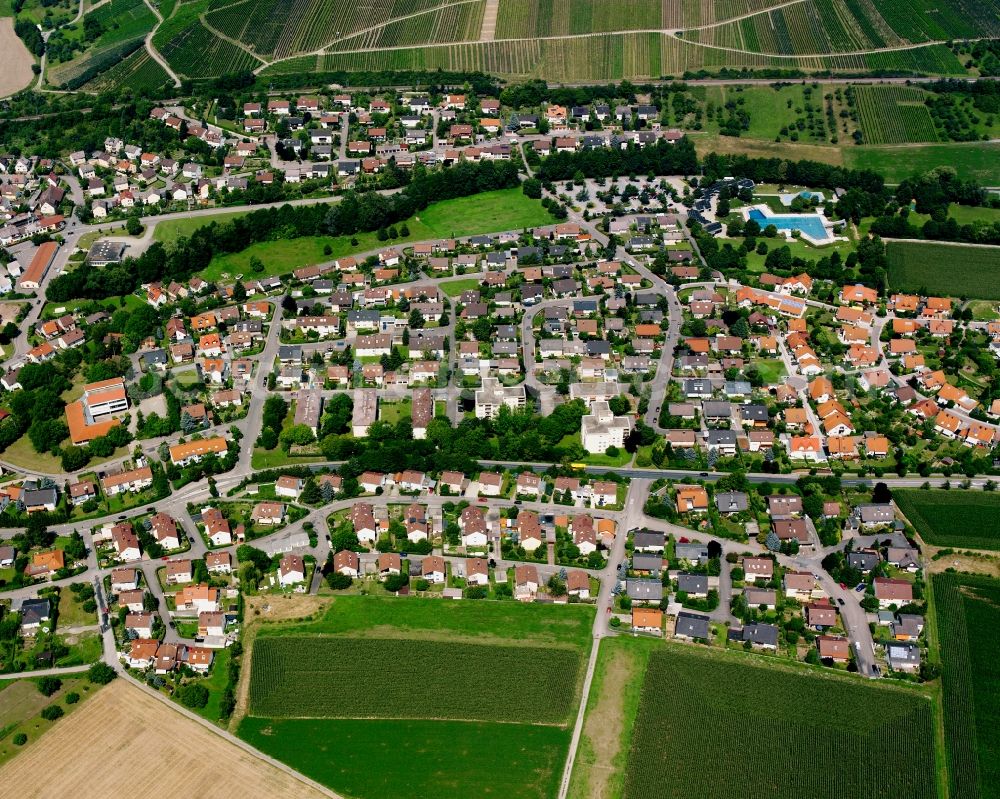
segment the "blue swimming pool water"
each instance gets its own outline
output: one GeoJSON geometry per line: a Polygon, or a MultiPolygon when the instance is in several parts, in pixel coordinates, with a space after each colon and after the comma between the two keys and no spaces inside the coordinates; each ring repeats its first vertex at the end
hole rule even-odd
{"type": "Polygon", "coordinates": [[[817,240],[826,240],[829,236],[820,218],[815,215],[804,215],[788,214],[767,216],[759,210],[755,208],[749,211],[749,218],[758,222],[763,230],[769,225],[773,225],[779,230],[799,230],[817,240]]]}

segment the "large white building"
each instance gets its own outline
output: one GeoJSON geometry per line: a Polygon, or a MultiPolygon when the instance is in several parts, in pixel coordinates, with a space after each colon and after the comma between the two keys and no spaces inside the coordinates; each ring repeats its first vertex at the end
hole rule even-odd
{"type": "Polygon", "coordinates": [[[500,408],[505,405],[513,410],[524,408],[526,404],[526,392],[523,384],[509,387],[502,386],[498,379],[486,377],[482,381],[482,387],[475,392],[475,409],[477,418],[494,418],[499,412],[500,408]]]}
{"type": "Polygon", "coordinates": [[[632,427],[632,419],[627,416],[615,417],[607,401],[594,401],[591,406],[591,413],[582,417],[581,424],[581,435],[583,447],[590,453],[603,453],[611,446],[621,448],[632,427]]]}

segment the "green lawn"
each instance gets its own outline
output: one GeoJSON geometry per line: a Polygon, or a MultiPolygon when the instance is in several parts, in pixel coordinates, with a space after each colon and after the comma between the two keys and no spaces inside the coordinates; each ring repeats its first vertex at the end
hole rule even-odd
{"type": "MultiPolygon", "coordinates": [[[[835,251],[839,252],[844,260],[853,249],[853,244],[849,242],[836,242],[820,247],[814,246],[801,240],[786,241],[780,238],[773,239],[757,239],[766,241],[769,250],[777,249],[784,246],[788,247],[793,258],[800,258],[806,261],[816,261],[824,257],[828,257],[835,251]]],[[[750,271],[761,272],[766,270],[765,264],[766,254],[762,255],[755,251],[747,254],[747,266],[750,271]]],[[[740,240],[735,239],[731,240],[721,240],[721,244],[728,241],[738,248],[740,240]]]]}
{"type": "Polygon", "coordinates": [[[258,635],[285,634],[371,635],[376,637],[401,636],[416,632],[456,636],[467,640],[480,641],[511,639],[531,639],[532,643],[572,644],[589,648],[594,612],[593,607],[582,605],[555,606],[539,605],[524,605],[512,602],[442,602],[438,600],[411,598],[347,596],[335,598],[323,617],[313,622],[262,626],[258,635]]]}
{"type": "MultiPolygon", "coordinates": [[[[101,659],[103,652],[103,642],[99,632],[83,633],[76,637],[76,642],[68,645],[70,649],[69,653],[57,661],[55,665],[59,667],[74,666],[93,663],[101,659]]],[[[65,638],[61,638],[65,644],[65,638]]]]}
{"type": "Polygon", "coordinates": [[[247,717],[241,722],[237,734],[250,744],[342,794],[367,799],[396,799],[400,797],[434,797],[438,799],[463,799],[477,794],[509,799],[550,799],[557,794],[559,780],[571,732],[558,727],[464,722],[305,719],[266,719],[247,717]]]}
{"type": "Polygon", "coordinates": [[[911,490],[894,490],[893,498],[902,512],[926,542],[935,546],[993,550],[1000,550],[1000,526],[996,523],[1000,512],[1000,493],[965,490],[911,490]]]}
{"type": "MultiPolygon", "coordinates": [[[[1000,208],[992,208],[960,205],[952,203],[948,208],[948,216],[955,219],[958,223],[963,225],[978,221],[982,221],[990,223],[1000,222],[1000,208]]],[[[916,215],[911,214],[911,219],[916,215]]],[[[996,154],[1000,157],[1000,151],[996,154]]]]}
{"type": "Polygon", "coordinates": [[[189,236],[196,230],[213,222],[223,223],[244,216],[255,209],[244,210],[185,218],[164,220],[158,223],[155,227],[153,236],[155,240],[169,245],[183,236],[189,236]]]}
{"type": "Polygon", "coordinates": [[[226,649],[216,649],[214,653],[214,659],[210,674],[206,677],[200,679],[198,683],[209,689],[209,698],[205,707],[193,709],[195,713],[214,723],[219,722],[219,704],[228,680],[228,665],[231,653],[226,649]]]}
{"type": "Polygon", "coordinates": [[[543,207],[540,201],[531,199],[524,195],[520,187],[483,193],[432,204],[416,217],[438,237],[457,237],[519,229],[547,224],[553,221],[551,216],[543,207]]]}
{"type": "Polygon", "coordinates": [[[459,296],[465,291],[478,289],[481,285],[481,280],[478,278],[462,278],[439,284],[440,289],[449,297],[453,298],[459,296]]]}
{"type": "Polygon", "coordinates": [[[1000,312],[998,312],[998,303],[989,301],[971,301],[970,306],[976,321],[993,321],[1000,318],[1000,312]]]}
{"type": "MultiPolygon", "coordinates": [[[[723,106],[730,101],[736,102],[749,115],[750,121],[749,129],[741,135],[747,138],[773,141],[783,128],[793,120],[795,114],[787,108],[787,100],[792,100],[794,107],[801,107],[804,99],[802,84],[784,84],[780,88],[748,86],[743,87],[707,86],[706,99],[714,102],[717,107],[723,106]]],[[[706,123],[706,130],[713,133],[718,133],[718,125],[713,118],[706,123]]],[[[814,94],[813,103],[818,95],[814,94]]]]}
{"type": "Polygon", "coordinates": [[[756,367],[764,381],[765,385],[769,385],[777,383],[785,376],[786,372],[783,362],[779,359],[762,359],[752,361],[752,365],[756,367]]]}
{"type": "Polygon", "coordinates": [[[871,169],[883,175],[888,182],[896,183],[915,174],[920,174],[940,166],[949,166],[954,168],[960,178],[975,180],[984,185],[995,186],[1000,185],[1000,143],[952,143],[909,146],[865,146],[844,148],[845,165],[855,169],[871,169]]]}
{"type": "Polygon", "coordinates": [[[928,293],[956,297],[969,297],[981,299],[1000,299],[1000,247],[989,247],[947,244],[931,242],[889,241],[886,247],[889,287],[894,290],[919,291],[926,289],[928,293]],[[948,269],[942,269],[942,264],[948,264],[948,269]]]}
{"type": "Polygon", "coordinates": [[[317,462],[325,460],[323,455],[318,453],[313,455],[292,455],[285,452],[280,446],[273,450],[267,450],[259,448],[254,449],[252,457],[252,468],[257,469],[270,469],[284,466],[301,465],[317,462]]]}
{"type": "Polygon", "coordinates": [[[62,472],[61,459],[54,456],[49,453],[37,453],[26,434],[8,446],[2,455],[4,460],[25,471],[54,474],[62,472]]]}
{"type": "Polygon", "coordinates": [[[77,595],[70,591],[67,585],[60,591],[58,614],[58,625],[61,629],[72,627],[97,624],[97,616],[95,612],[88,613],[83,610],[82,603],[76,601],[77,595]]]}
{"type": "Polygon", "coordinates": [[[353,237],[359,244],[352,246],[350,236],[329,237],[312,236],[255,243],[241,252],[216,256],[201,275],[207,281],[230,279],[237,274],[248,275],[250,258],[256,256],[264,263],[263,275],[281,275],[303,266],[327,261],[345,256],[372,251],[393,245],[402,246],[410,242],[449,236],[463,236],[514,229],[542,224],[552,219],[539,202],[525,197],[520,189],[509,189],[465,197],[433,204],[406,223],[410,232],[409,237],[383,242],[378,240],[376,233],[358,233],[353,237]],[[330,247],[330,253],[326,255],[325,247],[330,247]]]}

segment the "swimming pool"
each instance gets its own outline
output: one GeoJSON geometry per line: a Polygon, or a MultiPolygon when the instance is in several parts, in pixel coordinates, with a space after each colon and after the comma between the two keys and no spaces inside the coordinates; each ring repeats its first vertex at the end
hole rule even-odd
{"type": "Polygon", "coordinates": [[[748,213],[748,218],[757,221],[762,230],[769,225],[774,225],[779,231],[792,230],[798,230],[815,240],[824,241],[830,239],[830,235],[824,226],[820,216],[813,214],[797,214],[766,215],[757,208],[751,208],[748,213]]]}

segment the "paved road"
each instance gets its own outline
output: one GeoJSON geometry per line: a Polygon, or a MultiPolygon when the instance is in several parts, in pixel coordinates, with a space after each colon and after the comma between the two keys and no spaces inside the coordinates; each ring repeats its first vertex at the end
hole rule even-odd
{"type": "Polygon", "coordinates": [[[59,676],[78,673],[85,672],[90,668],[89,664],[73,666],[60,667],[23,672],[9,673],[0,673],[0,680],[8,680],[26,678],[32,678],[48,676],[59,676]]]}

